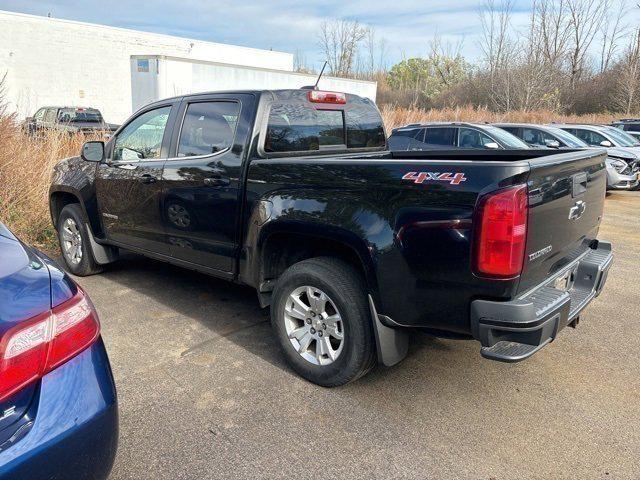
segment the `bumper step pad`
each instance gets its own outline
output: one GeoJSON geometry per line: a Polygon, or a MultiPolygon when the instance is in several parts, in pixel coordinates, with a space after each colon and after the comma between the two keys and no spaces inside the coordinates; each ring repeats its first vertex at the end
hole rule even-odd
{"type": "Polygon", "coordinates": [[[516,362],[527,358],[534,354],[538,350],[547,344],[550,340],[540,345],[532,345],[509,341],[500,341],[490,347],[481,347],[481,354],[484,358],[506,362],[516,362]]]}
{"type": "Polygon", "coordinates": [[[593,248],[570,264],[566,268],[523,296],[508,302],[480,300],[474,300],[471,305],[471,326],[474,337],[482,343],[481,354],[484,358],[506,362],[516,362],[526,359],[552,341],[562,329],[575,320],[588,303],[602,291],[613,259],[611,244],[606,242],[599,242],[597,248],[593,248]],[[558,290],[554,284],[555,280],[570,272],[572,282],[566,290],[558,290]]]}

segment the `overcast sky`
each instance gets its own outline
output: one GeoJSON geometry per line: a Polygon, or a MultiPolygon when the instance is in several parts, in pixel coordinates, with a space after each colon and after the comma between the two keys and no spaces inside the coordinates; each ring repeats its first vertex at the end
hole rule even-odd
{"type": "MultiPolygon", "coordinates": [[[[362,23],[374,27],[378,38],[385,38],[387,45],[387,63],[392,64],[403,58],[425,54],[432,36],[437,33],[442,40],[454,44],[463,42],[463,53],[469,60],[476,60],[479,54],[478,41],[481,29],[478,14],[480,1],[460,0],[337,0],[322,2],[286,0],[259,1],[253,0],[181,0],[177,1],[147,0],[143,2],[70,0],[0,0],[0,9],[46,16],[49,12],[52,17],[82,21],[231,44],[293,52],[300,51],[310,66],[317,67],[322,58],[318,48],[317,34],[322,21],[334,19],[357,20],[362,23]]],[[[517,27],[526,25],[532,1],[515,0],[513,22],[517,27]]],[[[639,15],[633,14],[635,24],[640,20],[639,15]]]]}

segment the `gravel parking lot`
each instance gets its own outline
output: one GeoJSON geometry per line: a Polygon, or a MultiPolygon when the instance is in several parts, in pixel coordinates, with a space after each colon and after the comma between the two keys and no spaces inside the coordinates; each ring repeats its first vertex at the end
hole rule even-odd
{"type": "Polygon", "coordinates": [[[461,479],[572,478],[640,478],[640,337],[637,333],[640,316],[640,192],[615,192],[608,196],[600,238],[613,240],[616,256],[605,292],[586,310],[577,329],[565,329],[557,340],[525,363],[503,364],[481,359],[477,342],[434,339],[421,334],[414,337],[408,359],[391,369],[379,369],[358,382],[342,388],[326,389],[307,383],[287,368],[271,334],[266,311],[260,310],[255,291],[134,255],[101,275],[77,279],[90,294],[100,314],[105,342],[109,351],[118,388],[121,418],[120,446],[111,479],[282,478],[444,478],[461,479]]]}

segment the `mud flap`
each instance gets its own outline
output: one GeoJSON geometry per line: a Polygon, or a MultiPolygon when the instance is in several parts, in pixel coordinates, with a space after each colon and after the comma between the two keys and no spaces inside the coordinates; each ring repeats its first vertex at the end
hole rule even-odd
{"type": "Polygon", "coordinates": [[[408,350],[408,332],[404,329],[396,329],[388,327],[381,322],[371,295],[368,296],[373,323],[378,357],[378,361],[385,366],[392,366],[400,362],[406,357],[408,350]]]}
{"type": "Polygon", "coordinates": [[[93,236],[89,223],[85,224],[89,239],[94,259],[98,264],[102,265],[111,263],[115,261],[119,258],[118,250],[114,247],[111,246],[98,244],[93,236]]]}

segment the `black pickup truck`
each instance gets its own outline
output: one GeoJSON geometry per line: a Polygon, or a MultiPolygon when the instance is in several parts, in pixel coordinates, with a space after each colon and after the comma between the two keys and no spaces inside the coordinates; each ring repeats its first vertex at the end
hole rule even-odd
{"type": "Polygon", "coordinates": [[[270,306],[273,329],[288,362],[300,375],[320,385],[335,386],[360,378],[378,362],[391,366],[406,356],[409,333],[418,327],[436,335],[478,340],[484,357],[509,362],[525,359],[553,340],[566,325],[576,326],[582,309],[602,290],[613,257],[610,244],[597,239],[606,194],[605,150],[539,150],[388,152],[382,120],[373,102],[353,95],[302,89],[274,91],[242,91],[189,95],[156,102],[136,112],[107,143],[86,142],[80,156],[61,161],[54,170],[49,203],[67,267],[76,275],[92,275],[117,258],[122,248],[256,288],[261,306],[270,306]]]}
{"type": "Polygon", "coordinates": [[[84,133],[105,132],[112,132],[116,130],[118,126],[113,124],[106,123],[100,111],[94,108],[74,107],[42,107],[31,117],[26,118],[23,125],[25,131],[30,135],[35,136],[43,132],[48,131],[66,132],[71,134],[80,132],[84,133]]]}

